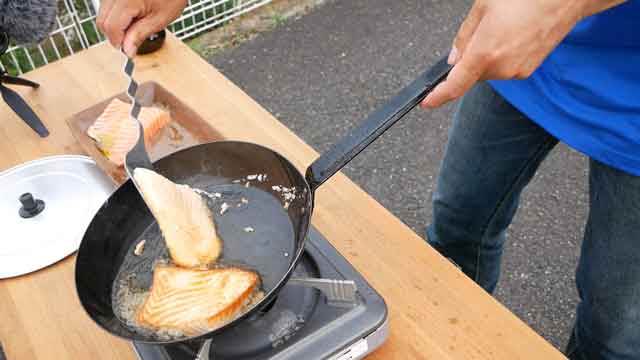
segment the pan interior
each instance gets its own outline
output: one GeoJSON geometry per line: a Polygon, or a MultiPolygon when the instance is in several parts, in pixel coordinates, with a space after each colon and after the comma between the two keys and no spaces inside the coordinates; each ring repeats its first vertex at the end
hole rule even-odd
{"type": "MultiPolygon", "coordinates": [[[[234,142],[219,142],[200,145],[180,151],[158,161],[155,165],[158,172],[176,183],[185,184],[204,191],[203,196],[213,213],[219,235],[223,242],[223,251],[219,263],[223,266],[236,266],[255,271],[261,276],[261,289],[265,295],[263,303],[267,303],[301,252],[307,221],[304,217],[310,210],[310,196],[303,178],[289,163],[276,153],[257,145],[234,142]],[[282,188],[295,189],[295,199],[283,195],[282,188]],[[265,175],[260,182],[254,175],[265,175]],[[223,203],[228,209],[221,215],[223,203]]],[[[158,337],[156,333],[140,331],[123,321],[120,310],[123,305],[118,289],[123,282],[139,296],[144,297],[144,291],[150,287],[154,265],[169,258],[158,226],[129,180],[104,204],[87,230],[79,251],[76,269],[77,288],[81,302],[91,317],[110,332],[131,340],[156,343],[184,341],[185,337],[158,337]],[[141,240],[146,240],[141,256],[134,255],[134,248],[141,240]]]]}
{"type": "MultiPolygon", "coordinates": [[[[216,262],[215,267],[236,267],[254,271],[259,274],[261,282],[259,291],[267,292],[274,288],[288,269],[291,259],[295,254],[295,247],[293,227],[285,209],[278,199],[271,194],[254,187],[247,187],[238,184],[207,186],[199,188],[211,196],[203,195],[214,216],[218,234],[223,242],[222,257],[216,262]],[[229,208],[220,215],[223,204],[229,208]],[[212,194],[221,194],[219,198],[212,194]]],[[[159,336],[153,332],[143,330],[136,327],[131,323],[132,313],[146,297],[151,285],[153,270],[156,263],[170,263],[167,247],[157,223],[154,220],[136,240],[125,256],[112,290],[112,300],[115,313],[121,320],[130,325],[133,331],[138,331],[149,336],[159,336]],[[134,249],[141,240],[145,240],[143,253],[135,256],[134,249]]],[[[179,338],[180,334],[161,333],[159,339],[179,338]]]]}

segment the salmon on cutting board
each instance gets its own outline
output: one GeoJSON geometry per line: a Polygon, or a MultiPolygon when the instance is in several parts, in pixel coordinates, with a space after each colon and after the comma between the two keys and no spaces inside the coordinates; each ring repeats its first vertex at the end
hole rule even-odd
{"type": "Polygon", "coordinates": [[[180,266],[205,268],[219,257],[222,250],[222,242],[218,236],[211,212],[202,197],[187,185],[176,184],[156,172],[142,168],[136,168],[133,175],[139,187],[144,199],[158,223],[165,240],[170,256],[174,263],[180,266]]]}
{"type": "Polygon", "coordinates": [[[137,322],[142,326],[156,330],[171,330],[181,332],[188,336],[199,335],[223,325],[238,316],[251,301],[258,284],[259,277],[253,272],[235,268],[225,268],[210,270],[187,269],[168,265],[158,265],[155,269],[150,294],[136,315],[137,322]]]}
{"type": "MultiPolygon", "coordinates": [[[[101,151],[110,161],[119,166],[123,165],[125,156],[137,141],[138,135],[138,127],[135,121],[129,114],[132,105],[115,98],[109,103],[103,112],[89,128],[86,134],[95,141],[97,146],[101,151]]],[[[143,126],[145,139],[145,145],[150,145],[156,136],[171,120],[169,112],[157,107],[142,107],[138,118],[143,126]]]]}

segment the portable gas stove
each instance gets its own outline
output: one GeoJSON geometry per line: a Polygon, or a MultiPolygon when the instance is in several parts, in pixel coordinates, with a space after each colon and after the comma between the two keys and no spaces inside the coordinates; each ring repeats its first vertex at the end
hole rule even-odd
{"type": "MultiPolygon", "coordinates": [[[[209,360],[259,360],[264,359],[283,360],[287,359],[306,360],[322,359],[341,360],[359,360],[383,344],[388,335],[387,308],[383,299],[319,232],[312,228],[306,243],[306,251],[294,272],[293,277],[279,293],[277,299],[260,314],[213,338],[209,352],[209,360]],[[350,291],[354,290],[351,301],[346,300],[350,291]],[[342,286],[330,286],[337,279],[342,286]]],[[[164,346],[133,342],[133,346],[141,360],[194,360],[203,354],[202,342],[173,344],[164,346]]]]}

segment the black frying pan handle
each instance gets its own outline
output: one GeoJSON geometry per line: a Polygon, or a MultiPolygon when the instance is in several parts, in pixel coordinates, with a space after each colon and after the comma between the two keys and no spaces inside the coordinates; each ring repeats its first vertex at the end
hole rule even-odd
{"type": "Polygon", "coordinates": [[[441,82],[445,79],[452,67],[444,58],[439,61],[397,94],[394,98],[371,114],[367,118],[309,166],[306,172],[306,179],[312,191],[316,189],[337,172],[376,139],[417,105],[441,82]]]}

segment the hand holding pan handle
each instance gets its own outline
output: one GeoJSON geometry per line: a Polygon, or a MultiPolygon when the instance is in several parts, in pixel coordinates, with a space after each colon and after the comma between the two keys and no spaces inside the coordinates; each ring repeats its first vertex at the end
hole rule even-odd
{"type": "Polygon", "coordinates": [[[394,98],[374,112],[365,120],[335,144],[308,167],[305,177],[313,192],[328,179],[342,168],[357,155],[423,100],[438,84],[444,80],[453,67],[447,63],[446,58],[443,58],[397,94],[394,98]]]}

